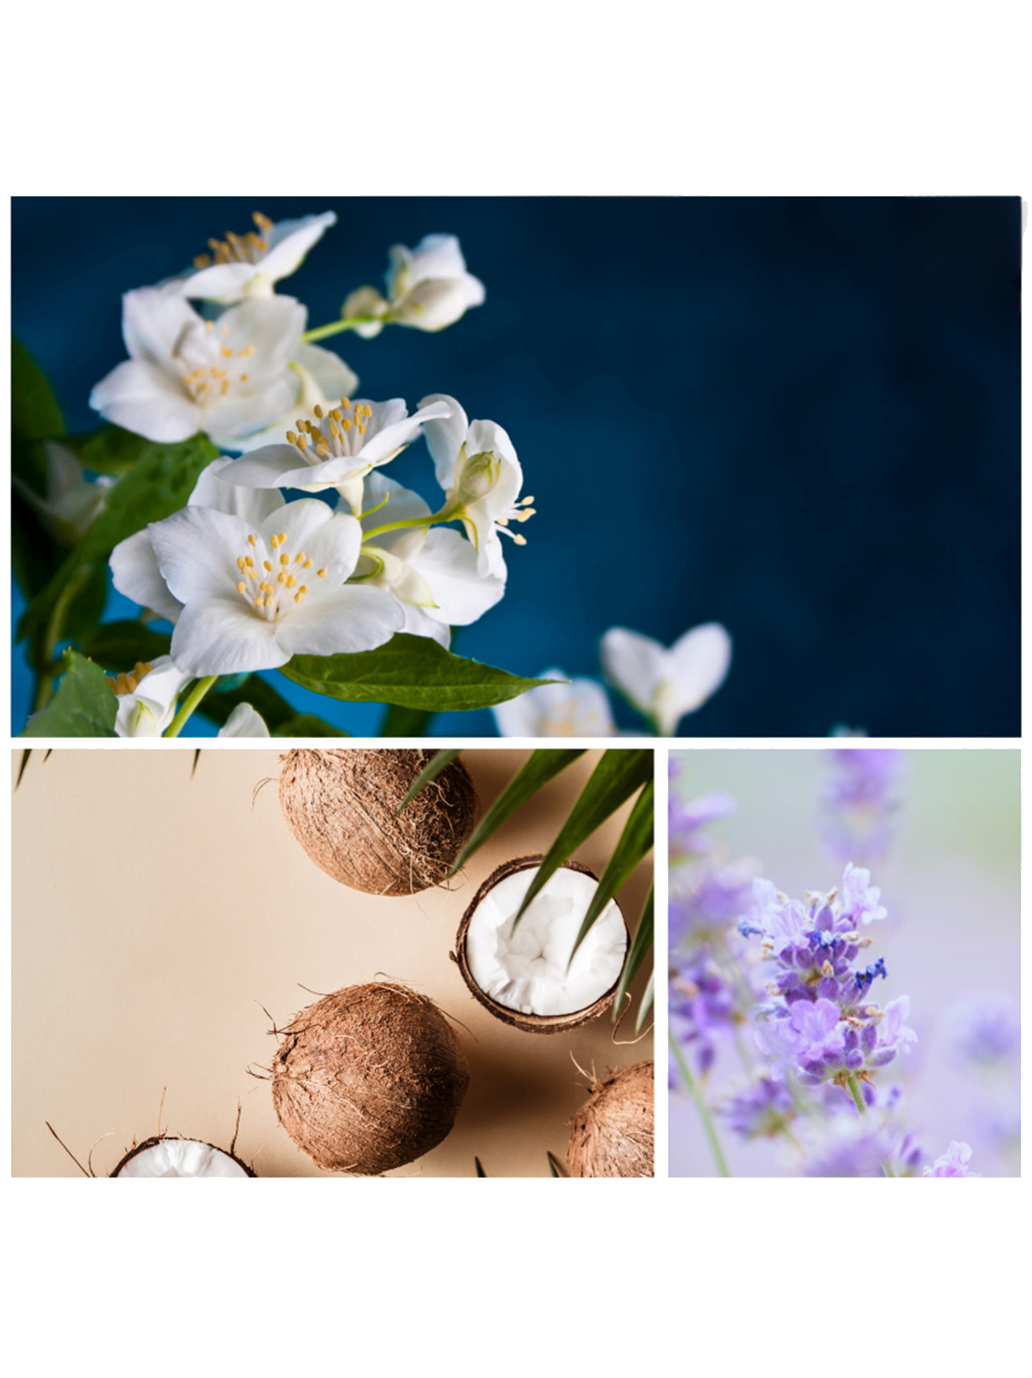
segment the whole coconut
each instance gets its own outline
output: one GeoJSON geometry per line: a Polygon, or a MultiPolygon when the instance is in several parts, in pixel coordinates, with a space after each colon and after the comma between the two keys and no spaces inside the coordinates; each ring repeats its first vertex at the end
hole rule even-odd
{"type": "Polygon", "coordinates": [[[283,756],[279,798],[286,821],[308,855],[323,871],[345,885],[368,893],[395,896],[418,892],[443,882],[474,827],[478,801],[471,778],[462,763],[455,759],[396,816],[398,807],[432,753],[416,750],[355,750],[291,750],[283,756]]]}
{"type": "Polygon", "coordinates": [[[624,1069],[602,1082],[595,1082],[590,1096],[573,1119],[567,1154],[567,1163],[571,1177],[650,1177],[654,1175],[654,1063],[642,1062],[624,1069]]]}
{"type": "Polygon", "coordinates": [[[437,1146],[451,1130],[469,1083],[467,1059],[453,1029],[433,1001],[401,985],[373,983],[346,988],[319,1000],[297,1016],[286,1030],[272,1066],[272,1094],[279,1121],[296,1143],[321,1169],[375,1176],[410,1162],[437,1146]]]}

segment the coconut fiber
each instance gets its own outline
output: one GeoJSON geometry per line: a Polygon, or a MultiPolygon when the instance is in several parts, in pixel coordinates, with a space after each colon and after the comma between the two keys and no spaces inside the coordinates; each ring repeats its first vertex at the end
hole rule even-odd
{"type": "Polygon", "coordinates": [[[595,1082],[590,1096],[573,1119],[567,1154],[567,1163],[571,1177],[651,1177],[654,1173],[654,1063],[642,1062],[624,1069],[602,1082],[595,1082]]]}
{"type": "Polygon", "coordinates": [[[341,990],[307,1007],[281,1034],[283,1040],[272,1065],[272,1094],[279,1121],[294,1140],[322,1169],[366,1175],[380,1174],[413,1161],[439,1144],[452,1128],[470,1079],[465,1054],[452,1028],[433,1001],[405,987],[387,983],[370,983],[341,990]]]}

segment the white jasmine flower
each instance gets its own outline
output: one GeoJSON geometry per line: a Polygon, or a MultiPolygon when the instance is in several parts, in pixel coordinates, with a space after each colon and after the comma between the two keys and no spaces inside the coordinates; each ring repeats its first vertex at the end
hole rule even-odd
{"type": "MultiPolygon", "coordinates": [[[[138,663],[131,672],[107,678],[107,682],[119,700],[115,725],[118,737],[160,737],[171,724],[175,715],[177,700],[184,686],[193,677],[176,668],[170,656],[161,656],[152,663],[138,663]]],[[[269,737],[269,731],[261,716],[246,702],[235,707],[218,733],[218,737],[269,737]]]]}
{"type": "MultiPolygon", "coordinates": [[[[615,735],[616,729],[608,698],[602,685],[585,678],[538,687],[492,709],[500,736],[507,737],[606,737],[615,735]]],[[[561,669],[554,667],[543,672],[536,678],[562,680],[568,679],[561,669]]]]}
{"type": "Polygon", "coordinates": [[[653,723],[659,736],[673,735],[682,716],[698,709],[723,683],[731,662],[731,638],[721,624],[711,623],[691,629],[668,648],[648,637],[622,628],[612,628],[602,637],[601,656],[606,676],[625,696],[633,706],[653,723]]]}
{"type": "Polygon", "coordinates": [[[130,356],[93,388],[89,404],[108,420],[157,442],[175,443],[203,431],[232,449],[235,441],[285,415],[295,404],[300,384],[290,365],[299,348],[307,317],[306,309],[292,298],[281,296],[250,300],[229,309],[216,321],[205,321],[173,287],[132,290],[123,297],[123,336],[130,356]]]}
{"type": "Polygon", "coordinates": [[[364,543],[357,573],[368,585],[388,590],[398,601],[405,616],[404,632],[432,637],[448,648],[450,626],[471,624],[502,598],[505,588],[505,575],[480,575],[476,549],[458,531],[425,525],[375,534],[378,526],[430,517],[430,508],[418,495],[375,471],[365,480],[363,530],[375,535],[364,543]]]}
{"type": "MultiPolygon", "coordinates": [[[[182,611],[183,604],[171,594],[159,569],[151,538],[152,527],[147,527],[115,546],[109,561],[116,590],[158,615],[174,623],[182,611]]],[[[219,480],[219,474],[235,461],[223,456],[209,465],[202,471],[188,501],[188,507],[207,507],[240,517],[256,526],[285,506],[284,500],[279,492],[236,488],[219,480]]]]}
{"type": "Polygon", "coordinates": [[[229,304],[237,302],[248,296],[267,296],[273,293],[275,282],[297,271],[309,250],[336,221],[336,215],[332,212],[275,223],[257,211],[252,216],[257,229],[241,235],[227,233],[225,240],[209,239],[211,253],[200,255],[194,259],[195,272],[180,281],[182,295],[229,304]]]}
{"type": "Polygon", "coordinates": [[[13,481],[18,492],[40,515],[48,531],[61,543],[67,545],[77,544],[103,508],[109,491],[117,480],[108,476],[100,476],[93,482],[86,480],[83,469],[74,453],[60,442],[44,441],[46,460],[46,496],[42,498],[15,475],[13,481]]]}
{"type": "Polygon", "coordinates": [[[247,453],[276,444],[282,445],[285,432],[289,429],[295,416],[314,417],[316,407],[322,407],[324,415],[337,405],[335,399],[351,397],[358,388],[358,376],[336,353],[314,344],[302,343],[295,349],[291,363],[291,371],[295,376],[297,394],[289,410],[270,425],[245,437],[236,439],[229,448],[247,453]]]}
{"type": "Polygon", "coordinates": [[[298,417],[295,429],[287,430],[284,443],[266,445],[236,462],[232,471],[223,476],[228,483],[257,488],[297,488],[314,493],[335,489],[357,515],[362,510],[363,480],[373,469],[389,462],[408,444],[417,437],[424,422],[447,416],[450,410],[443,400],[422,408],[410,417],[403,399],[397,398],[378,403],[362,399],[352,402],[344,396],[337,407],[314,406],[311,417],[298,417]]]}
{"type": "Polygon", "coordinates": [[[485,299],[484,285],[468,272],[458,239],[454,235],[433,234],[425,236],[413,251],[400,244],[389,249],[390,266],[386,275],[387,297],[383,297],[372,287],[363,287],[350,294],[342,309],[342,318],[377,317],[356,327],[357,333],[366,337],[376,336],[387,320],[427,331],[437,331],[454,323],[470,308],[482,304],[485,299]]]}
{"type": "MultiPolygon", "coordinates": [[[[210,507],[190,506],[148,528],[154,560],[172,598],[182,605],[172,639],[172,656],[177,668],[199,677],[278,668],[296,654],[328,655],[369,650],[386,642],[405,621],[394,599],[381,589],[344,585],[358,562],[362,529],[353,517],[336,514],[320,500],[303,499],[280,508],[260,523],[210,507]]],[[[139,602],[147,600],[153,580],[150,560],[144,556],[135,567],[123,548],[120,575],[123,591],[139,602]]],[[[142,545],[127,553],[130,557],[142,554],[142,545]]]]}
{"type": "Polygon", "coordinates": [[[526,544],[525,537],[509,529],[510,522],[522,523],[535,514],[532,496],[516,502],[523,482],[522,469],[511,441],[504,429],[489,420],[468,422],[465,411],[455,399],[446,395],[430,395],[420,403],[421,410],[444,406],[445,415],[425,422],[424,433],[435,467],[438,482],[447,493],[441,520],[460,519],[478,554],[479,573],[504,577],[505,563],[500,534],[510,536],[517,545],[526,544]]]}
{"type": "Polygon", "coordinates": [[[175,666],[170,656],[161,656],[152,663],[138,663],[131,672],[108,678],[107,683],[119,698],[115,727],[118,737],[160,737],[171,723],[175,714],[177,696],[191,676],[175,666]]]}

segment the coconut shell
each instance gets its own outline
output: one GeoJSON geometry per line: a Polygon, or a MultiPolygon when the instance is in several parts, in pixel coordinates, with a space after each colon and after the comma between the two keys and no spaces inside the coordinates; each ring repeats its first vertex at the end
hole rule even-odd
{"type": "Polygon", "coordinates": [[[286,1030],[272,1066],[272,1098],[281,1125],[319,1167],[332,1171],[374,1176],[402,1166],[430,1151],[450,1133],[470,1080],[465,1053],[450,1024],[432,1000],[405,987],[384,982],[353,986],[322,998],[299,1014],[286,1030]]]}
{"type": "Polygon", "coordinates": [[[650,1177],[654,1175],[654,1063],[642,1062],[623,1069],[602,1082],[595,1082],[590,1096],[573,1119],[567,1153],[567,1164],[571,1177],[650,1177]]]}
{"type": "MultiPolygon", "coordinates": [[[[458,931],[455,950],[449,955],[457,964],[467,986],[476,999],[497,1018],[510,1025],[525,1031],[546,1034],[559,1033],[582,1025],[596,1018],[613,1004],[619,980],[594,1003],[581,1010],[561,1015],[543,1015],[525,1014],[498,1003],[477,985],[469,966],[466,947],[466,938],[474,914],[491,889],[515,872],[539,866],[544,858],[542,853],[511,860],[498,867],[482,884],[465,912],[458,931]]],[[[597,881],[598,877],[588,868],[575,861],[567,860],[562,866],[587,875],[597,881]]]]}
{"type": "MultiPolygon", "coordinates": [[[[125,1154],[113,1171],[109,1174],[112,1178],[119,1177],[126,1165],[138,1155],[155,1147],[160,1143],[170,1140],[181,1141],[183,1136],[159,1135],[153,1136],[134,1146],[130,1151],[125,1154]]],[[[229,1150],[220,1147],[200,1140],[190,1140],[190,1142],[200,1142],[231,1159],[250,1177],[254,1178],[258,1175],[245,1163],[229,1150]]]]}
{"type": "Polygon", "coordinates": [[[284,818],[309,857],[326,873],[348,887],[372,894],[398,896],[421,891],[444,881],[474,826],[477,812],[477,795],[465,765],[455,759],[395,817],[398,806],[433,753],[404,749],[352,749],[326,750],[294,749],[284,754],[279,793],[284,818]]]}

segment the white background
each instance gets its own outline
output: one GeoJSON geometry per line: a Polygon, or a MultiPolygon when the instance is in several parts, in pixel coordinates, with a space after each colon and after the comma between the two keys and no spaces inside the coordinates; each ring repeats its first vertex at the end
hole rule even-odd
{"type": "MultiPolygon", "coordinates": [[[[1020,194],[1028,190],[1028,61],[1013,3],[728,4],[588,3],[330,5],[177,7],[99,3],[18,7],[5,21],[4,191],[16,194],[474,194],[1020,194]]],[[[1018,1371],[1027,1301],[1028,1195],[1023,1179],[947,1185],[840,1181],[632,1181],[573,1186],[504,1180],[397,1183],[268,1181],[251,1188],[126,1192],[105,1183],[4,1181],[5,1357],[16,1374],[280,1372],[317,1366],[339,1371],[567,1374],[583,1367],[613,1373],[961,1375],[1018,1371]]],[[[97,827],[124,825],[98,801],[97,827]]],[[[542,283],[542,330],[547,329],[548,283],[542,283]]]]}

